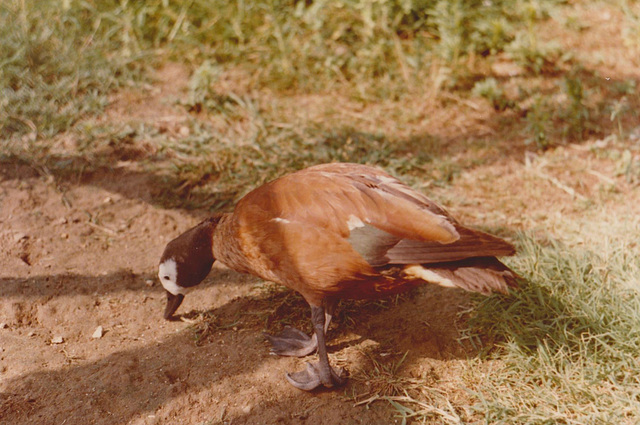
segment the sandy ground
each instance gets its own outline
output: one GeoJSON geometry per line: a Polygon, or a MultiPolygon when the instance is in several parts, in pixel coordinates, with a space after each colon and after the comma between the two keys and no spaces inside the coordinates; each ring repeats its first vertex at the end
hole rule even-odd
{"type": "Polygon", "coordinates": [[[300,298],[251,277],[216,267],[203,285],[188,295],[179,312],[194,323],[163,321],[164,293],[156,278],[157,261],[166,243],[201,218],[184,211],[162,209],[154,203],[154,175],[129,169],[126,163],[105,168],[74,180],[65,180],[24,165],[2,163],[0,177],[0,414],[2,424],[315,424],[400,423],[387,402],[355,406],[356,402],[384,389],[389,380],[372,375],[373,364],[392,365],[408,354],[397,374],[434,387],[447,387],[452,399],[465,396],[455,391],[455,380],[469,353],[457,342],[459,314],[468,299],[461,291],[426,286],[396,300],[346,304],[330,330],[330,357],[335,364],[346,367],[352,377],[344,388],[306,393],[293,388],[284,380],[284,373],[302,369],[306,360],[271,356],[262,332],[279,330],[286,321],[308,325],[306,308],[300,298]]]}

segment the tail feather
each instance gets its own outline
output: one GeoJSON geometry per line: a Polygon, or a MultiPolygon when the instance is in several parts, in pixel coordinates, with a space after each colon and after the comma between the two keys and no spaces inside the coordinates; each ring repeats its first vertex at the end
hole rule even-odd
{"type": "Polygon", "coordinates": [[[428,282],[444,286],[461,288],[468,291],[481,293],[487,295],[494,292],[507,293],[509,288],[517,288],[518,275],[494,257],[479,257],[460,261],[409,267],[404,271],[428,282]]]}

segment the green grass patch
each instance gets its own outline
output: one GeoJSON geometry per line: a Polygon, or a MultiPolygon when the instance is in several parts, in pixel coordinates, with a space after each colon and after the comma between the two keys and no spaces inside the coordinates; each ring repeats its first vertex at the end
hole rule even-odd
{"type": "Polygon", "coordinates": [[[622,225],[627,233],[603,240],[599,250],[556,242],[541,243],[526,235],[519,236],[520,254],[510,263],[525,279],[520,289],[507,296],[481,297],[470,311],[470,319],[462,340],[476,344],[479,358],[469,361],[469,371],[457,379],[476,404],[454,405],[445,394],[439,394],[437,388],[426,389],[420,394],[375,398],[389,401],[401,418],[421,421],[436,420],[451,424],[469,423],[514,424],[636,424],[640,418],[640,280],[640,253],[635,242],[640,236],[638,220],[622,225]]]}
{"type": "Polygon", "coordinates": [[[196,0],[167,1],[163,0],[102,2],[72,0],[32,2],[9,0],[0,5],[0,20],[4,23],[0,30],[0,134],[5,138],[28,134],[32,140],[46,138],[67,130],[85,116],[99,113],[107,103],[107,94],[121,86],[139,84],[147,67],[167,58],[197,66],[205,62],[222,67],[241,67],[249,72],[256,84],[284,90],[324,91],[347,86],[361,97],[393,98],[419,87],[432,70],[432,64],[443,60],[458,72],[466,66],[458,59],[472,53],[492,54],[501,51],[515,34],[510,23],[518,21],[530,9],[502,1],[459,0],[454,2],[439,0],[381,2],[332,0],[305,2],[274,0],[239,2],[196,0]]]}
{"type": "MultiPolygon", "coordinates": [[[[198,125],[189,137],[168,144],[164,147],[178,156],[172,160],[175,179],[171,184],[177,184],[178,190],[173,193],[182,200],[183,206],[198,207],[208,206],[213,209],[218,209],[237,200],[251,189],[288,171],[300,169],[319,163],[332,162],[355,162],[381,165],[393,172],[409,173],[422,170],[422,165],[433,158],[425,151],[420,151],[416,154],[411,153],[414,147],[410,141],[406,144],[394,143],[382,134],[369,134],[349,128],[326,129],[321,127],[312,127],[302,130],[276,124],[268,120],[257,120],[247,127],[247,132],[235,138],[221,135],[210,129],[198,125]],[[198,203],[187,206],[190,197],[198,203]]],[[[439,168],[435,166],[433,172],[438,172],[439,168]]],[[[448,164],[444,160],[443,167],[448,164]]]]}
{"type": "Polygon", "coordinates": [[[575,424],[638,423],[640,408],[640,300],[638,274],[640,267],[640,253],[635,242],[640,236],[638,223],[629,222],[627,228],[628,234],[606,238],[600,247],[568,246],[557,241],[544,246],[526,236],[520,239],[520,254],[513,265],[528,282],[509,297],[493,297],[481,300],[469,324],[471,334],[479,340],[492,341],[483,357],[488,361],[496,361],[500,366],[485,376],[481,386],[472,390],[478,399],[475,410],[487,423],[557,423],[575,424]]]}
{"type": "Polygon", "coordinates": [[[0,136],[6,139],[27,134],[31,142],[53,136],[70,128],[83,117],[101,111],[108,102],[107,95],[115,89],[141,78],[142,58],[148,55],[140,49],[133,51],[124,43],[122,31],[126,25],[118,14],[101,14],[90,2],[59,2],[55,1],[29,2],[10,0],[0,4],[0,58],[0,136]]]}

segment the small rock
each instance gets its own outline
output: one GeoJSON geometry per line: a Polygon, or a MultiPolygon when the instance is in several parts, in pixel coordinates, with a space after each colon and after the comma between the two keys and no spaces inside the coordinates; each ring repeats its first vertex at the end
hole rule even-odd
{"type": "Polygon", "coordinates": [[[1,324],[0,322],[0,329],[4,329],[8,328],[8,327],[7,323],[2,322],[1,324]]]}
{"type": "Polygon", "coordinates": [[[80,233],[80,236],[86,237],[92,235],[94,233],[94,229],[90,227],[80,233]]]}
{"type": "Polygon", "coordinates": [[[70,236],[66,233],[63,233],[59,236],[63,239],[68,239],[69,237],[70,236]]]}
{"type": "Polygon", "coordinates": [[[189,127],[185,126],[181,126],[178,132],[181,137],[185,137],[189,136],[190,132],[190,131],[189,127]]]}
{"type": "Polygon", "coordinates": [[[55,224],[63,225],[68,223],[68,221],[66,217],[62,217],[55,221],[55,224]]]}
{"type": "Polygon", "coordinates": [[[104,204],[108,204],[113,203],[113,201],[111,197],[109,196],[107,196],[103,201],[104,204]]]}
{"type": "Polygon", "coordinates": [[[102,326],[98,326],[95,330],[91,337],[94,339],[98,339],[102,337],[103,335],[103,328],[102,326]]]}
{"type": "Polygon", "coordinates": [[[499,61],[494,63],[491,67],[494,74],[499,77],[514,77],[520,75],[524,73],[524,69],[520,66],[512,62],[499,61]]]}
{"type": "Polygon", "coordinates": [[[154,286],[155,282],[153,279],[147,279],[145,282],[146,285],[150,287],[154,286]]]}
{"type": "Polygon", "coordinates": [[[14,242],[18,242],[24,239],[28,239],[28,235],[24,233],[15,233],[13,237],[14,238],[14,242]]]}
{"type": "Polygon", "coordinates": [[[34,331],[30,331],[28,334],[29,337],[31,337],[35,336],[35,332],[34,331]]]}
{"type": "Polygon", "coordinates": [[[61,336],[56,336],[51,339],[51,344],[62,344],[64,341],[63,337],[61,336]]]}

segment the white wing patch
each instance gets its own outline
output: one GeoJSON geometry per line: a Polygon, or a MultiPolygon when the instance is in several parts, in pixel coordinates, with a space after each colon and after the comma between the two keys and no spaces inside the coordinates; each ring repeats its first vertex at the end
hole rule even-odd
{"type": "Polygon", "coordinates": [[[415,278],[421,279],[429,283],[436,284],[445,287],[457,287],[452,281],[438,274],[419,265],[412,265],[405,268],[404,272],[408,275],[415,278]]]}
{"type": "Polygon", "coordinates": [[[161,283],[164,288],[173,295],[184,294],[186,293],[186,288],[180,287],[177,283],[177,265],[174,259],[168,259],[159,265],[158,275],[161,283]]]}
{"type": "Polygon", "coordinates": [[[364,227],[365,225],[361,219],[354,215],[350,215],[347,222],[347,225],[350,231],[354,229],[364,227]]]}

